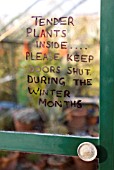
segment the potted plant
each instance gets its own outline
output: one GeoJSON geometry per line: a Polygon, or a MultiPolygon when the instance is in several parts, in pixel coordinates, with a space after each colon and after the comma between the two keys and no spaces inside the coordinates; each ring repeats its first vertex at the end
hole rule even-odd
{"type": "Polygon", "coordinates": [[[35,131],[35,130],[39,132],[42,132],[43,130],[43,122],[40,115],[34,108],[31,108],[27,107],[29,108],[24,108],[17,110],[14,111],[13,115],[14,123],[16,131],[35,131]]]}

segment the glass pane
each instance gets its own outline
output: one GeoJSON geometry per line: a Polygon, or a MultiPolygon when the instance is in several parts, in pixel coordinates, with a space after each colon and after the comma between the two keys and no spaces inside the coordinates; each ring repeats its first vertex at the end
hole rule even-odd
{"type": "Polygon", "coordinates": [[[25,2],[5,0],[1,4],[2,10],[0,11],[1,15],[0,20],[0,82],[0,130],[24,131],[49,133],[66,134],[72,134],[80,136],[98,136],[99,110],[99,45],[100,39],[99,35],[100,27],[100,0],[93,1],[65,0],[62,1],[58,0],[53,1],[49,0],[33,2],[32,0],[25,2]],[[10,9],[16,9],[14,10],[8,10],[10,9]]]}
{"type": "Polygon", "coordinates": [[[97,160],[87,163],[83,161],[82,161],[77,157],[69,157],[53,155],[48,155],[34,154],[30,153],[14,152],[0,151],[0,155],[1,167],[3,170],[75,170],[80,167],[81,168],[85,169],[91,168],[92,170],[93,166],[95,170],[97,167],[97,160]]]}

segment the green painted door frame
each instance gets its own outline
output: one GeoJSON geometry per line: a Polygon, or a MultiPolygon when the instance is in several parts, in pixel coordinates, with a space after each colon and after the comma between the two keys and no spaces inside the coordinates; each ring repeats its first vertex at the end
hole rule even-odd
{"type": "Polygon", "coordinates": [[[101,27],[100,50],[100,57],[101,55],[100,62],[100,88],[100,140],[99,138],[100,151],[99,155],[100,159],[99,169],[102,170],[113,170],[114,168],[114,1],[112,0],[101,0],[101,27]]]}
{"type": "Polygon", "coordinates": [[[113,170],[114,168],[114,112],[114,71],[114,30],[114,1],[112,0],[101,0],[101,25],[100,52],[100,57],[101,55],[100,64],[100,119],[100,138],[88,138],[80,137],[65,135],[54,135],[33,133],[9,132],[0,132],[0,149],[3,150],[16,151],[31,152],[35,152],[47,154],[52,154],[67,155],[71,156],[77,155],[77,148],[81,142],[90,142],[94,144],[98,149],[99,165],[99,170],[113,170]]]}
{"type": "Polygon", "coordinates": [[[62,135],[48,134],[34,133],[16,132],[0,132],[0,149],[4,150],[15,151],[30,152],[34,152],[46,154],[55,154],[64,155],[73,156],[77,155],[77,148],[81,142],[90,142],[94,144],[96,146],[98,146],[98,139],[96,138],[84,138],[68,135],[62,135]]]}

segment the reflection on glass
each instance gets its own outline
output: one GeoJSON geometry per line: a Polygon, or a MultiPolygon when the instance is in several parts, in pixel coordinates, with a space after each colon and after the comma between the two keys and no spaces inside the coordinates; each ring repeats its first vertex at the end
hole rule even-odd
{"type": "MultiPolygon", "coordinates": [[[[14,16],[9,15],[9,18],[5,17],[0,18],[1,25],[0,38],[0,130],[7,130],[48,133],[67,134],[71,134],[81,136],[98,136],[99,103],[98,101],[99,95],[99,18],[98,9],[94,11],[92,2],[81,2],[72,0],[72,4],[69,0],[60,2],[55,0],[55,4],[46,0],[45,5],[40,1],[32,5],[28,4],[28,9],[26,5],[24,10],[18,13],[21,14],[13,14],[14,16]],[[45,10],[39,9],[40,5],[45,10]],[[32,16],[43,16],[37,18],[32,16]],[[47,8],[44,7],[47,3],[47,8]],[[64,16],[61,20],[60,18],[64,16]]],[[[97,0],[96,6],[98,6],[98,2],[97,0]]]]}

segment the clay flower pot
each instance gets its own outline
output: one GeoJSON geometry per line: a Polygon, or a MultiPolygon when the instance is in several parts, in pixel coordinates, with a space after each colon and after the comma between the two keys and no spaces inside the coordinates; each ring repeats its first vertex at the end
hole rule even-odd
{"type": "Polygon", "coordinates": [[[16,131],[31,131],[32,129],[32,123],[31,122],[27,124],[22,122],[18,120],[14,120],[15,127],[16,131]]]}
{"type": "Polygon", "coordinates": [[[17,110],[16,113],[15,111],[13,116],[14,120],[14,124],[16,131],[31,131],[33,130],[35,126],[37,126],[39,118],[39,116],[37,112],[32,108],[24,108],[20,110],[17,110]]]}
{"type": "Polygon", "coordinates": [[[84,131],[86,126],[86,124],[87,120],[86,122],[87,110],[85,108],[75,109],[69,108],[65,111],[67,124],[68,131],[72,134],[72,133],[74,134],[78,131],[84,131]]]}

